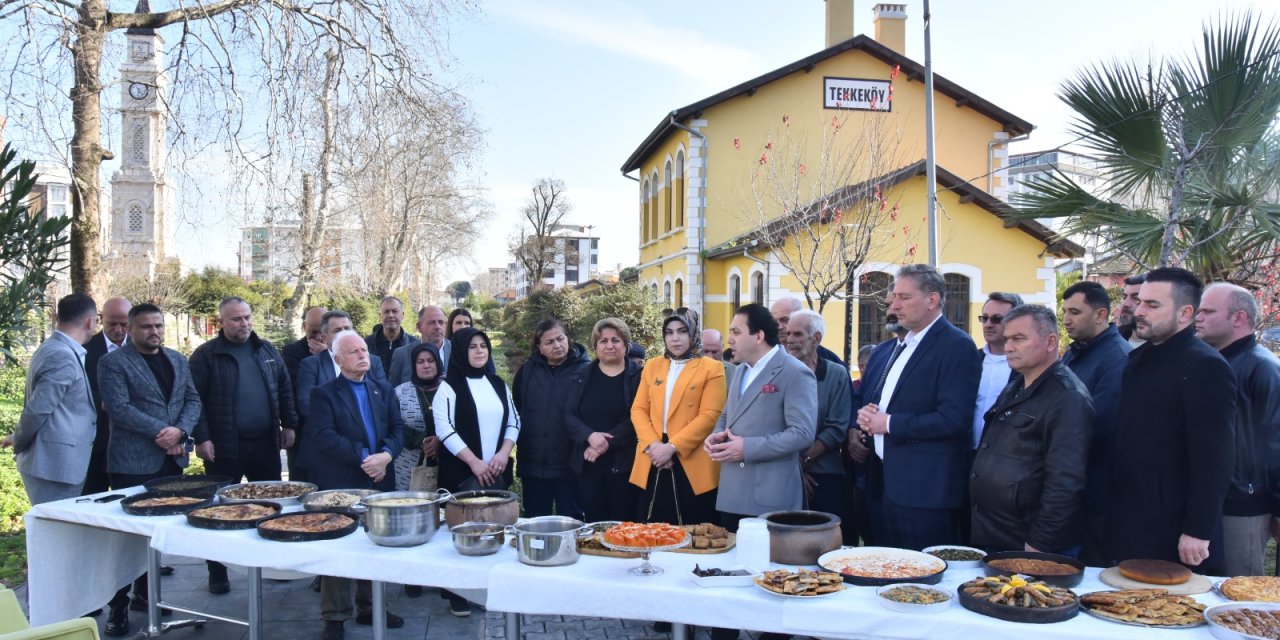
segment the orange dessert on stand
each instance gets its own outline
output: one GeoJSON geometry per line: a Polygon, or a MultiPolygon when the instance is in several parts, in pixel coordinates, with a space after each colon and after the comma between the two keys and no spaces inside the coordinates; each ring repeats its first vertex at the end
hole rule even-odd
{"type": "Polygon", "coordinates": [[[662,523],[644,523],[624,522],[610,528],[603,533],[603,540],[609,544],[620,547],[649,548],[663,547],[682,543],[687,535],[686,531],[679,527],[662,523]]]}

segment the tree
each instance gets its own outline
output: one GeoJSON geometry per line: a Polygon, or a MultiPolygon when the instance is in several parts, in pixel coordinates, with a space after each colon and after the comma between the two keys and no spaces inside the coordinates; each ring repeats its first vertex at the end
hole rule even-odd
{"type": "MultiPolygon", "coordinates": [[[[365,90],[386,91],[408,96],[441,89],[428,62],[442,50],[434,34],[457,5],[469,9],[472,0],[421,0],[401,3],[367,0],[195,0],[170,10],[151,11],[148,0],[140,0],[134,12],[110,12],[107,0],[62,0],[46,2],[0,1],[0,19],[6,19],[23,38],[11,59],[5,98],[22,108],[15,114],[57,124],[46,129],[53,147],[69,146],[72,178],[71,282],[74,290],[93,294],[100,285],[99,225],[101,163],[114,155],[103,143],[102,124],[104,82],[99,71],[112,34],[129,29],[157,29],[181,23],[182,33],[174,39],[173,96],[159,95],[163,107],[175,110],[184,103],[206,114],[221,130],[205,136],[197,117],[179,130],[199,150],[218,140],[244,153],[241,141],[245,103],[266,94],[270,119],[300,113],[301,91],[291,91],[317,74],[316,56],[345,62],[342,86],[358,99],[365,90]],[[53,98],[70,84],[70,114],[56,112],[63,103],[53,98]],[[65,46],[69,68],[45,69],[65,46]],[[33,86],[48,99],[32,100],[25,92],[33,86]],[[262,64],[261,69],[240,69],[249,60],[262,64]],[[59,130],[70,122],[70,139],[64,139],[59,130]],[[182,87],[193,89],[187,99],[182,87]]],[[[270,150],[240,154],[247,162],[276,163],[281,159],[270,150]]]]}
{"type": "Polygon", "coordinates": [[[1244,282],[1271,260],[1280,237],[1280,135],[1275,127],[1280,110],[1280,26],[1262,26],[1254,15],[1247,13],[1205,25],[1200,50],[1186,58],[1150,61],[1119,60],[1086,68],[1062,85],[1059,96],[1076,114],[1071,128],[1085,148],[1099,157],[1102,188],[1096,196],[1063,174],[1027,183],[1029,191],[1014,200],[1022,217],[1062,219],[1062,234],[1096,238],[1135,260],[1143,268],[1176,265],[1190,269],[1206,279],[1244,282]]]}
{"type": "Polygon", "coordinates": [[[0,154],[0,227],[5,230],[0,236],[0,349],[7,360],[14,360],[12,350],[16,343],[31,326],[32,318],[44,319],[42,311],[50,305],[46,292],[59,272],[65,269],[66,231],[72,220],[67,216],[48,218],[43,210],[32,211],[27,202],[36,181],[35,163],[30,161],[14,163],[17,153],[7,144],[0,154]]]}
{"type": "Polygon", "coordinates": [[[466,281],[455,281],[446,287],[446,291],[456,303],[465,299],[472,293],[472,287],[470,282],[466,281]]]}
{"type": "Polygon", "coordinates": [[[213,267],[207,267],[200,272],[192,272],[183,279],[187,294],[189,311],[194,315],[207,318],[218,318],[221,302],[228,297],[240,297],[250,304],[251,308],[255,310],[262,306],[265,300],[263,296],[253,290],[241,277],[230,271],[213,267]]]}
{"type": "Polygon", "coordinates": [[[559,262],[560,258],[554,233],[567,215],[573,210],[567,197],[565,183],[559,179],[541,178],[532,186],[529,199],[521,210],[523,220],[510,248],[512,254],[527,274],[530,290],[524,293],[530,294],[537,290],[548,270],[553,269],[559,262]]]}

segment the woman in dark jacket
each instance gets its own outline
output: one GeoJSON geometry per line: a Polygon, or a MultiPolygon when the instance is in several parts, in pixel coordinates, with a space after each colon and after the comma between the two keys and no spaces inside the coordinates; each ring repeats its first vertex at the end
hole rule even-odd
{"type": "Polygon", "coordinates": [[[585,347],[571,341],[559,320],[549,319],[538,323],[532,338],[533,353],[515,375],[513,387],[515,406],[521,417],[522,433],[518,458],[518,471],[522,480],[524,516],[532,517],[556,514],[578,518],[584,516],[575,499],[576,485],[569,465],[572,449],[564,423],[564,408],[567,401],[567,390],[580,381],[590,363],[585,347]]]}
{"type": "Polygon", "coordinates": [[[628,482],[634,460],[636,437],[630,416],[630,408],[639,385],[642,367],[626,358],[631,340],[629,327],[619,318],[605,318],[595,324],[591,339],[597,358],[587,369],[579,382],[570,388],[565,410],[564,422],[573,448],[569,464],[576,477],[577,501],[588,522],[608,520],[635,520],[638,490],[628,482]]]}
{"type": "Polygon", "coordinates": [[[520,419],[511,400],[510,390],[500,378],[485,371],[486,365],[491,358],[491,345],[486,333],[468,327],[455,332],[451,345],[451,358],[444,384],[440,385],[432,405],[436,433],[448,454],[441,457],[440,486],[451,491],[470,490],[484,488],[507,488],[511,480],[510,454],[521,431],[520,419]]]}

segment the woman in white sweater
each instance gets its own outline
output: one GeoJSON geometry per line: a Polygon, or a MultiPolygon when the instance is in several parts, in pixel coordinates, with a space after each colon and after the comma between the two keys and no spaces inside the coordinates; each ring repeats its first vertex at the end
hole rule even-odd
{"type": "Polygon", "coordinates": [[[484,332],[468,327],[455,332],[451,339],[451,353],[445,382],[438,390],[433,404],[436,433],[448,454],[442,456],[440,467],[440,486],[451,491],[460,491],[487,488],[505,489],[512,481],[512,467],[509,456],[519,436],[520,420],[512,401],[510,388],[494,374],[485,372],[491,356],[491,343],[484,332]]]}

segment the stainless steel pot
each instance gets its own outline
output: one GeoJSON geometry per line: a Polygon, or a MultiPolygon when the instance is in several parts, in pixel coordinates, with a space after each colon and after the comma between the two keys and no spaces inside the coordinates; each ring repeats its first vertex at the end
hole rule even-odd
{"type": "Polygon", "coordinates": [[[481,556],[490,555],[499,551],[505,540],[505,523],[487,522],[467,522],[452,527],[453,545],[456,551],[465,556],[481,556]]]}
{"type": "Polygon", "coordinates": [[[363,513],[364,528],[369,538],[375,543],[382,546],[401,547],[416,546],[428,542],[435,534],[439,526],[439,503],[449,498],[449,492],[442,489],[437,492],[402,491],[381,493],[364,497],[353,509],[363,513]]]}
{"type": "Polygon", "coordinates": [[[519,561],[532,566],[559,566],[572,564],[578,561],[577,539],[591,536],[594,530],[579,520],[561,516],[544,516],[530,519],[507,528],[506,532],[515,537],[519,561]]]}

